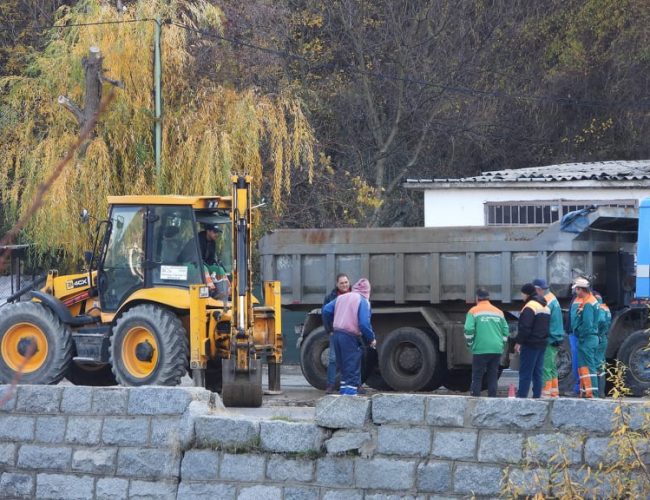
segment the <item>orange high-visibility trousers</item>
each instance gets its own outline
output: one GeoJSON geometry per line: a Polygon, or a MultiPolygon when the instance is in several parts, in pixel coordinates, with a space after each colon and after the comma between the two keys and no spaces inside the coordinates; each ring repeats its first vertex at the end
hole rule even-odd
{"type": "Polygon", "coordinates": [[[578,370],[580,385],[580,398],[595,398],[599,397],[598,375],[598,367],[599,363],[598,354],[599,338],[595,335],[588,335],[578,339],[578,370]]]}
{"type": "Polygon", "coordinates": [[[558,348],[551,345],[547,345],[544,356],[543,379],[542,397],[559,397],[558,375],[556,363],[558,348]]]}

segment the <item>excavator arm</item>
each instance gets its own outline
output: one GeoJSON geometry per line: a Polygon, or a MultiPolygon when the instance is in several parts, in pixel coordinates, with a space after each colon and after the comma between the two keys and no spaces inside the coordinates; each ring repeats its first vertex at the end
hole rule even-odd
{"type": "Polygon", "coordinates": [[[222,360],[222,398],[225,406],[258,407],[262,405],[262,362],[256,351],[254,335],[254,322],[252,288],[251,245],[251,176],[233,176],[232,211],[232,254],[233,258],[232,277],[232,313],[229,358],[222,360]]]}

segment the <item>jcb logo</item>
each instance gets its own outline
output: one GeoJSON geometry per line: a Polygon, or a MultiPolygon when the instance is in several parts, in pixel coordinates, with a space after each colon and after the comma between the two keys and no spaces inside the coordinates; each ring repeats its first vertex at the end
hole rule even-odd
{"type": "Polygon", "coordinates": [[[86,286],[88,286],[88,277],[83,277],[85,278],[80,278],[73,280],[66,281],[66,289],[69,290],[86,286]]]}

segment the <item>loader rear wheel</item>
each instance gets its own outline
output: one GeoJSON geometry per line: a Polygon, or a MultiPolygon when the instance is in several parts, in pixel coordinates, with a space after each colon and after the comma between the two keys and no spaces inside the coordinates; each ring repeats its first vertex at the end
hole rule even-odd
{"type": "Polygon", "coordinates": [[[113,372],[119,384],[127,386],[158,385],[171,386],[178,385],[182,377],[188,370],[189,350],[187,334],[181,322],[175,314],[160,306],[148,304],[136,306],[124,313],[116,322],[111,340],[110,357],[113,372]]]}
{"type": "Polygon", "coordinates": [[[0,383],[9,384],[20,374],[19,384],[56,384],[63,378],[72,358],[72,341],[70,329],[60,321],[49,308],[37,302],[19,302],[5,306],[0,315],[0,383]]]}
{"type": "Polygon", "coordinates": [[[80,363],[73,361],[69,367],[66,377],[69,381],[75,385],[96,386],[112,386],[118,383],[113,373],[109,364],[103,364],[99,365],[80,363]]]}
{"type": "Polygon", "coordinates": [[[434,341],[427,333],[420,329],[412,327],[403,327],[395,330],[386,335],[380,348],[379,355],[380,370],[384,380],[396,391],[416,391],[423,390],[431,380],[440,366],[440,361],[434,341]]]}

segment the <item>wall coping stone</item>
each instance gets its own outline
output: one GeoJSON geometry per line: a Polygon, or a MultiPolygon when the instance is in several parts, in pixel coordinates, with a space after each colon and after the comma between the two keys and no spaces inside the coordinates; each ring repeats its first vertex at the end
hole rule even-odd
{"type": "Polygon", "coordinates": [[[417,423],[424,422],[425,410],[425,396],[416,394],[377,394],[372,397],[372,419],[374,423],[417,423]]]}
{"type": "Polygon", "coordinates": [[[339,428],[348,428],[359,429],[364,427],[370,418],[370,412],[371,402],[370,398],[364,397],[358,397],[332,395],[321,398],[316,404],[315,417],[315,423],[322,427],[338,429],[339,428]]]}
{"type": "Polygon", "coordinates": [[[496,429],[511,428],[527,430],[542,428],[546,421],[549,411],[550,401],[546,400],[521,399],[517,398],[475,398],[474,406],[471,412],[471,424],[478,428],[489,428],[496,429]]]}

